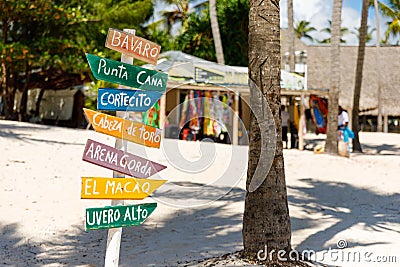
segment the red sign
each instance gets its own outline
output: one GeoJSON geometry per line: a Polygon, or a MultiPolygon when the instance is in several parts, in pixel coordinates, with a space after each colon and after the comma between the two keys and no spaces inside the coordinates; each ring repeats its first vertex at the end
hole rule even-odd
{"type": "Polygon", "coordinates": [[[150,63],[154,65],[156,64],[162,47],[154,43],[145,39],[126,32],[110,28],[108,32],[105,47],[109,48],[122,53],[139,59],[140,60],[150,63]]]}

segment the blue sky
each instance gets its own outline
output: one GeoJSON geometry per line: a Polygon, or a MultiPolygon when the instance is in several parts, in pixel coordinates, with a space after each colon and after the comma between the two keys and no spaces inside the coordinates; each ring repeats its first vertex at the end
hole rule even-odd
{"type": "MultiPolygon", "coordinates": [[[[333,5],[333,0],[293,0],[294,6],[294,17],[295,21],[304,20],[311,22],[311,26],[315,27],[318,31],[312,32],[311,35],[317,40],[322,40],[330,36],[325,33],[319,31],[329,26],[328,22],[331,18],[332,7],[333,5]]],[[[343,0],[342,17],[342,26],[347,28],[351,31],[353,31],[360,26],[361,16],[361,10],[362,0],[343,0]]],[[[287,28],[287,0],[280,0],[281,16],[281,27],[287,28]]],[[[343,37],[348,45],[358,45],[358,37],[354,34],[348,34],[343,37]]],[[[368,23],[372,29],[376,27],[375,13],[373,9],[370,9],[368,23]]],[[[169,7],[161,1],[156,1],[156,14],[162,10],[171,9],[173,7],[169,7]]],[[[384,35],[387,19],[380,17],[380,32],[383,39],[384,35]]],[[[371,45],[376,43],[376,35],[373,34],[373,39],[367,44],[371,45]]],[[[206,0],[192,0],[192,4],[204,1],[206,0]]],[[[380,0],[383,2],[387,2],[389,0],[380,0]]],[[[158,15],[155,20],[159,19],[158,15]]]]}
{"type": "MultiPolygon", "coordinates": [[[[294,16],[295,22],[301,20],[305,20],[310,22],[312,26],[319,30],[328,27],[328,19],[330,20],[332,16],[331,11],[332,13],[333,0],[309,0],[305,1],[301,0],[293,0],[294,10],[294,16]]],[[[352,31],[360,26],[361,16],[361,10],[362,0],[343,0],[342,17],[342,26],[347,28],[352,31]]],[[[287,0],[280,0],[281,14],[281,27],[287,28],[287,0]]],[[[358,39],[356,35],[352,34],[348,34],[343,37],[349,45],[358,45],[358,39]]],[[[375,13],[373,9],[370,9],[368,23],[371,28],[376,28],[375,13]]],[[[329,36],[325,33],[321,32],[314,32],[310,34],[316,39],[321,40],[329,36]]],[[[388,20],[380,17],[380,33],[383,38],[384,34],[385,28],[386,27],[385,22],[388,20]]],[[[376,37],[374,33],[373,40],[368,44],[375,44],[376,40],[376,37]]]]}

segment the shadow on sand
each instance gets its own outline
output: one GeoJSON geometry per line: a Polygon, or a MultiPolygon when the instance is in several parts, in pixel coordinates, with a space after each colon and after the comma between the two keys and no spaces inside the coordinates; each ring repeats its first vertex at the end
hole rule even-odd
{"type": "MultiPolygon", "coordinates": [[[[235,210],[225,208],[228,204],[243,202],[245,195],[244,189],[234,188],[228,194],[211,204],[193,208],[177,209],[161,220],[149,218],[143,225],[135,227],[128,227],[123,229],[120,257],[120,266],[133,266],[137,267],[146,266],[179,266],[185,262],[202,259],[240,250],[242,246],[241,226],[242,222],[242,208],[235,210]]],[[[335,244],[329,244],[334,236],[358,224],[362,224],[373,232],[388,231],[399,234],[399,229],[394,229],[393,225],[400,222],[400,194],[396,193],[391,195],[379,194],[371,190],[354,187],[346,183],[323,182],[308,178],[302,179],[306,185],[302,187],[289,187],[294,191],[296,196],[289,195],[289,202],[291,206],[297,206],[304,212],[310,214],[319,213],[322,220],[335,218],[336,222],[325,229],[317,231],[303,240],[296,248],[300,251],[306,249],[323,250],[328,246],[335,247],[335,244]]],[[[107,230],[101,230],[85,232],[82,226],[72,226],[70,232],[57,234],[55,239],[38,243],[31,242],[20,235],[18,224],[0,225],[1,235],[0,265],[11,266],[41,266],[45,265],[64,266],[103,266],[106,246],[107,230]]],[[[320,222],[310,219],[292,217],[292,231],[316,227],[320,222]]],[[[376,245],[364,240],[362,236],[354,240],[349,240],[348,247],[376,245]]],[[[193,196],[183,193],[170,196],[189,199],[193,196]]],[[[210,197],[204,193],[205,198],[210,197]]]]}
{"type": "MultiPolygon", "coordinates": [[[[56,126],[47,126],[32,124],[32,126],[23,125],[17,124],[15,125],[1,124],[0,129],[0,138],[4,138],[13,139],[29,143],[36,142],[40,142],[49,144],[72,145],[78,145],[80,146],[85,144],[83,143],[68,142],[62,141],[52,140],[35,138],[35,134],[38,132],[43,131],[47,132],[56,126]]],[[[56,139],[58,138],[55,134],[54,138],[56,139]]]]}
{"type": "MultiPolygon", "coordinates": [[[[289,201],[290,205],[299,207],[304,212],[310,214],[320,213],[321,222],[304,218],[292,218],[292,231],[308,228],[312,228],[327,219],[335,219],[337,222],[325,229],[316,232],[305,239],[297,246],[297,250],[313,249],[317,251],[327,248],[327,243],[336,235],[343,231],[347,230],[356,225],[361,224],[367,229],[377,232],[388,231],[400,233],[400,229],[394,229],[393,224],[400,222],[400,194],[379,194],[368,189],[358,188],[346,183],[326,182],[322,182],[309,178],[300,179],[307,184],[303,187],[288,187],[291,189],[297,191],[296,197],[289,195],[289,201]]],[[[353,240],[348,240],[348,247],[376,245],[378,242],[371,243],[367,241],[363,242],[363,236],[359,236],[357,241],[353,240]]],[[[336,248],[336,244],[328,244],[331,248],[336,248]]]]}
{"type": "MultiPolygon", "coordinates": [[[[245,196],[244,189],[234,188],[226,195],[212,204],[193,208],[176,209],[169,217],[165,217],[160,221],[150,218],[141,226],[123,228],[119,266],[123,267],[160,266],[177,266],[183,262],[207,258],[213,256],[219,256],[229,251],[235,251],[241,249],[242,239],[241,233],[242,213],[241,208],[232,213],[226,213],[225,206],[230,203],[243,201],[245,196]],[[162,247],[163,253],[159,254],[162,247]]],[[[85,232],[82,226],[71,226],[71,233],[61,233],[54,239],[40,243],[31,242],[24,239],[19,232],[19,224],[5,225],[0,224],[1,238],[0,265],[11,266],[41,266],[45,265],[58,266],[103,266],[106,247],[107,230],[100,230],[85,232]]],[[[188,199],[193,196],[183,193],[178,196],[173,194],[172,198],[176,197],[188,199]]],[[[223,191],[227,188],[218,188],[223,191]]],[[[164,207],[160,204],[158,208],[164,207]]],[[[205,193],[204,197],[209,198],[205,193]]]]}

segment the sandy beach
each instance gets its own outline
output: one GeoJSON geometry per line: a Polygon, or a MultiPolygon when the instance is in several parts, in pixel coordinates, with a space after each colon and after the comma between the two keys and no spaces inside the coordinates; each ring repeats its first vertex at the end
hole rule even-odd
{"type": "MultiPolygon", "coordinates": [[[[82,155],[88,138],[113,146],[115,138],[90,131],[4,121],[0,121],[0,230],[0,266],[103,266],[106,246],[107,230],[84,231],[85,208],[111,205],[111,200],[81,200],[80,196],[82,176],[112,177],[113,171],[82,161],[82,155]]],[[[319,254],[318,262],[336,266],[399,266],[400,259],[400,134],[360,133],[360,139],[364,150],[364,154],[353,154],[348,158],[324,154],[314,154],[311,149],[315,144],[323,142],[324,136],[306,135],[307,151],[285,150],[284,154],[290,213],[292,225],[292,247],[299,251],[312,250],[319,254]],[[343,260],[340,256],[342,252],[355,252],[361,255],[361,260],[343,260]],[[339,250],[338,258],[325,255],[322,260],[323,251],[339,250]]],[[[165,165],[168,168],[153,177],[169,180],[153,196],[141,201],[125,201],[129,203],[158,202],[158,207],[142,226],[123,228],[120,258],[120,266],[194,266],[196,261],[237,251],[242,249],[241,227],[244,204],[247,155],[247,147],[173,140],[165,139],[160,150],[149,149],[133,144],[127,144],[128,151],[165,165]]]]}

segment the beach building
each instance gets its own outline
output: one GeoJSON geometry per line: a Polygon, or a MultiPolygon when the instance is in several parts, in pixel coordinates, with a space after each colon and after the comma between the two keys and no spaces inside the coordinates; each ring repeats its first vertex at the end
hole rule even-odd
{"type": "MultiPolygon", "coordinates": [[[[387,132],[400,132],[400,104],[400,76],[398,75],[400,68],[400,46],[381,46],[379,50],[379,55],[375,46],[366,46],[360,102],[360,129],[366,131],[376,131],[377,123],[378,108],[380,107],[383,118],[383,129],[387,132]]],[[[330,46],[321,44],[317,45],[308,45],[296,38],[294,43],[297,54],[296,59],[298,66],[305,65],[306,69],[306,76],[307,88],[310,90],[329,90],[330,62],[330,46]]],[[[355,79],[355,75],[358,47],[356,46],[341,45],[340,50],[340,87],[339,104],[342,106],[351,114],[355,79]]],[[[288,46],[287,29],[281,29],[281,46],[283,58],[283,69],[288,63],[287,56],[289,51],[288,46]]]]}
{"type": "MultiPolygon", "coordinates": [[[[208,138],[216,142],[239,144],[247,144],[247,133],[245,129],[249,127],[250,115],[250,93],[248,85],[248,68],[223,65],[208,61],[177,51],[169,51],[161,54],[158,63],[154,69],[169,73],[169,79],[167,85],[167,93],[160,101],[160,122],[164,121],[166,114],[168,119],[165,129],[166,138],[178,138],[186,140],[200,140],[208,138]]],[[[292,73],[282,70],[281,77],[282,94],[290,98],[304,94],[309,94],[313,91],[305,92],[306,81],[302,75],[292,73]]]]}

